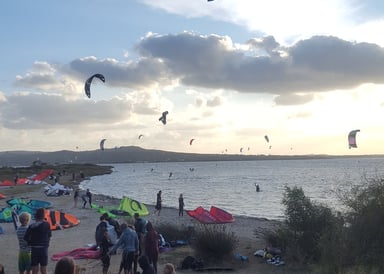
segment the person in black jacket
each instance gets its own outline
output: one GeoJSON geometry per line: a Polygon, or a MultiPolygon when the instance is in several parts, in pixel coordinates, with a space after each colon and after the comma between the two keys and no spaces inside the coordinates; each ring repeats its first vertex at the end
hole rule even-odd
{"type": "Polygon", "coordinates": [[[30,224],[24,236],[24,240],[31,246],[31,260],[32,274],[37,274],[39,271],[39,265],[41,274],[47,274],[48,254],[48,249],[50,241],[51,236],[51,232],[50,225],[45,219],[45,208],[40,208],[36,210],[35,217],[35,223],[30,224]]]}

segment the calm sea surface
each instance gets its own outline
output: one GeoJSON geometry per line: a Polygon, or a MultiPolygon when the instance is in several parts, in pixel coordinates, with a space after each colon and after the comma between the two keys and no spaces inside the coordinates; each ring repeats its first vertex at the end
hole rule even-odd
{"type": "Polygon", "coordinates": [[[279,219],[283,217],[284,209],[281,203],[285,186],[297,186],[302,187],[306,195],[315,201],[321,202],[335,209],[340,209],[340,203],[335,193],[336,189],[347,189],[354,185],[362,185],[367,183],[366,178],[384,178],[384,157],[360,157],[356,158],[319,159],[307,160],[271,160],[249,161],[150,163],[114,164],[114,170],[112,174],[94,177],[82,183],[82,188],[90,188],[93,193],[102,194],[118,198],[126,196],[147,204],[155,204],[156,194],[161,189],[163,205],[177,208],[179,194],[183,192],[185,203],[185,209],[194,209],[198,206],[202,206],[209,210],[211,205],[220,207],[235,215],[258,217],[264,217],[270,219],[279,219]],[[260,184],[261,192],[255,192],[255,183],[260,184]]]}

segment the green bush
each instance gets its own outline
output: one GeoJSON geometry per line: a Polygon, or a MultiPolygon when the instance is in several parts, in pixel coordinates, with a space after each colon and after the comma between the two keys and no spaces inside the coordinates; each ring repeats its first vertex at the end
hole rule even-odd
{"type": "Polygon", "coordinates": [[[326,231],[331,230],[337,223],[337,219],[328,207],[312,202],[308,197],[306,197],[302,188],[296,187],[286,187],[285,190],[282,203],[285,207],[285,226],[277,232],[281,242],[282,247],[291,258],[301,263],[308,263],[319,262],[321,255],[321,251],[320,240],[326,231]]]}
{"type": "Polygon", "coordinates": [[[344,195],[344,203],[348,208],[345,218],[348,228],[347,232],[348,236],[346,244],[350,255],[350,259],[347,263],[361,266],[367,269],[378,269],[379,273],[384,273],[384,234],[382,229],[384,225],[384,179],[371,179],[366,182],[363,187],[354,187],[349,193],[349,195],[344,195]]]}
{"type": "Polygon", "coordinates": [[[238,243],[238,239],[233,232],[227,231],[227,227],[224,225],[201,225],[196,231],[195,237],[192,243],[192,247],[194,250],[196,258],[200,258],[207,262],[209,261],[216,262],[220,262],[232,256],[235,249],[238,243]]]}
{"type": "Polygon", "coordinates": [[[194,228],[189,226],[178,226],[173,224],[167,223],[162,223],[164,224],[159,224],[156,228],[158,232],[158,233],[162,234],[166,241],[168,242],[180,240],[186,240],[190,241],[193,236],[194,232],[194,228]]]}

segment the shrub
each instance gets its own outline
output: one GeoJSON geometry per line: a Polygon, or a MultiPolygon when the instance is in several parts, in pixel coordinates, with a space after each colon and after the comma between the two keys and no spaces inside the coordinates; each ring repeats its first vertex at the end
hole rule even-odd
{"type": "Polygon", "coordinates": [[[238,243],[238,239],[233,232],[227,231],[227,227],[224,225],[203,225],[196,230],[195,238],[191,245],[194,250],[196,258],[201,258],[205,261],[211,261],[218,262],[231,257],[238,243]]]}
{"type": "Polygon", "coordinates": [[[291,255],[293,259],[303,263],[312,262],[316,262],[320,260],[321,250],[319,242],[324,233],[334,227],[337,223],[337,219],[328,207],[318,204],[312,202],[309,198],[305,196],[302,188],[295,187],[291,188],[286,186],[282,203],[285,205],[285,227],[278,231],[281,240],[287,253],[291,255]]]}
{"type": "Polygon", "coordinates": [[[189,241],[192,237],[194,233],[194,231],[193,227],[187,226],[179,226],[172,224],[167,223],[159,224],[156,228],[157,232],[161,234],[162,234],[166,241],[168,242],[180,240],[187,240],[189,241]]]}
{"type": "Polygon", "coordinates": [[[382,259],[384,256],[384,234],[381,232],[384,225],[384,179],[371,179],[366,182],[363,187],[355,187],[350,191],[349,195],[344,195],[344,203],[348,208],[345,218],[348,226],[348,235],[346,243],[350,256],[348,263],[353,263],[364,267],[368,269],[378,269],[382,274],[384,271],[384,262],[382,259]]]}

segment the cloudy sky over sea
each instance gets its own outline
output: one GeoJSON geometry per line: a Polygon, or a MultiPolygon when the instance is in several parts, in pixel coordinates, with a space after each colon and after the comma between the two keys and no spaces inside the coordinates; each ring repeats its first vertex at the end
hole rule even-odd
{"type": "Polygon", "coordinates": [[[158,0],[105,0],[31,1],[13,0],[0,3],[0,22],[2,26],[0,49],[0,127],[1,151],[16,150],[97,150],[101,139],[105,139],[105,148],[134,145],[152,149],[199,153],[284,154],[371,154],[384,153],[384,20],[384,2],[380,0],[272,0],[268,1],[248,0],[158,0]],[[96,72],[105,76],[105,83],[95,78],[91,85],[91,99],[84,94],[84,82],[96,72]],[[348,133],[355,129],[361,129],[357,136],[357,148],[348,149],[348,133]],[[168,111],[167,124],[160,123],[159,118],[164,111],[168,111]]]}

